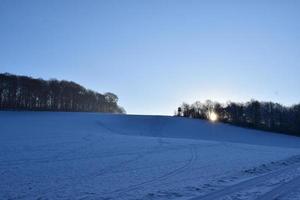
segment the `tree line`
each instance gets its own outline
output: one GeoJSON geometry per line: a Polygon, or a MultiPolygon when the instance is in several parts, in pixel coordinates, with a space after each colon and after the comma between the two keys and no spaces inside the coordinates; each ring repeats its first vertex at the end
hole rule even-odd
{"type": "Polygon", "coordinates": [[[74,82],[64,80],[60,81],[55,79],[48,80],[38,79],[26,76],[20,76],[4,73],[0,75],[0,110],[19,110],[42,111],[63,111],[86,112],[98,112],[121,113],[125,113],[124,109],[118,105],[118,99],[117,95],[110,93],[101,94],[91,90],[87,89],[80,85],[74,82]]]}
{"type": "Polygon", "coordinates": [[[198,101],[192,104],[183,103],[177,110],[175,113],[178,117],[179,116],[209,120],[210,113],[214,113],[218,116],[218,121],[244,127],[251,128],[268,131],[279,132],[287,134],[295,135],[300,136],[300,103],[292,106],[284,106],[280,104],[271,102],[261,102],[256,100],[252,100],[248,102],[244,103],[240,103],[230,102],[223,104],[209,100],[205,101],[207,102],[202,103],[198,101]]]}

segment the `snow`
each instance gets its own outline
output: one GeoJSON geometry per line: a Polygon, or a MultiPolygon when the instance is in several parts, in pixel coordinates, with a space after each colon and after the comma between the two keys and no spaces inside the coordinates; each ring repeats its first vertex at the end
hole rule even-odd
{"type": "Polygon", "coordinates": [[[300,162],[300,138],[272,133],[240,128],[224,124],[176,117],[156,116],[120,115],[88,113],[33,112],[0,112],[0,199],[164,199],[188,199],[208,194],[251,178],[269,173],[275,170],[279,170],[286,165],[291,166],[300,162]]]}

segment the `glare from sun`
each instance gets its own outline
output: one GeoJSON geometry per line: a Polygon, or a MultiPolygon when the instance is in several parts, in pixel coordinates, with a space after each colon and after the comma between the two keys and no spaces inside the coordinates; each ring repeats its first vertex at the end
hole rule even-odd
{"type": "Polygon", "coordinates": [[[209,115],[209,120],[213,122],[217,121],[218,119],[218,117],[216,113],[214,112],[210,112],[209,115]]]}

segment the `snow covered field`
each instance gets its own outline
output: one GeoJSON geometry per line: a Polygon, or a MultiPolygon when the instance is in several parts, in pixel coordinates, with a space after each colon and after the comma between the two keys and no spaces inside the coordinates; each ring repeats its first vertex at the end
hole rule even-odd
{"type": "Polygon", "coordinates": [[[0,199],[124,199],[128,200],[139,199],[181,199],[272,199],[279,196],[283,199],[300,199],[300,191],[296,189],[300,182],[300,155],[300,138],[240,128],[227,125],[183,118],[155,116],[114,115],[90,113],[21,112],[0,112],[0,199]]]}

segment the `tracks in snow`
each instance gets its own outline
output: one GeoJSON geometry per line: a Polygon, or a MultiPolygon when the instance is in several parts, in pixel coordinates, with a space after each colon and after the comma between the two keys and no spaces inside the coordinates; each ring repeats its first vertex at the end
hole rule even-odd
{"type": "Polygon", "coordinates": [[[300,185],[300,177],[299,173],[300,163],[298,162],[282,169],[277,170],[269,173],[258,176],[224,188],[220,190],[213,192],[203,196],[195,197],[188,200],[212,200],[225,199],[223,198],[230,199],[235,199],[233,196],[243,191],[246,191],[258,187],[264,186],[268,186],[272,180],[279,180],[279,186],[276,187],[266,192],[255,197],[251,196],[251,192],[248,192],[249,197],[243,195],[243,199],[267,200],[273,200],[277,198],[286,194],[300,185]],[[290,176],[288,181],[283,181],[288,177],[286,176],[290,176]]]}
{"type": "Polygon", "coordinates": [[[256,199],[257,200],[272,200],[277,199],[288,194],[288,193],[293,191],[293,190],[298,188],[300,185],[300,176],[298,176],[287,182],[280,185],[281,186],[275,187],[275,188],[256,199]]]}
{"type": "Polygon", "coordinates": [[[155,183],[159,182],[172,177],[183,172],[192,166],[198,158],[197,154],[196,147],[192,146],[189,148],[191,156],[189,160],[183,165],[157,177],[149,180],[148,181],[144,181],[137,184],[131,185],[128,187],[123,189],[119,189],[105,194],[105,195],[110,194],[115,194],[122,195],[139,189],[144,186],[155,183]]]}

